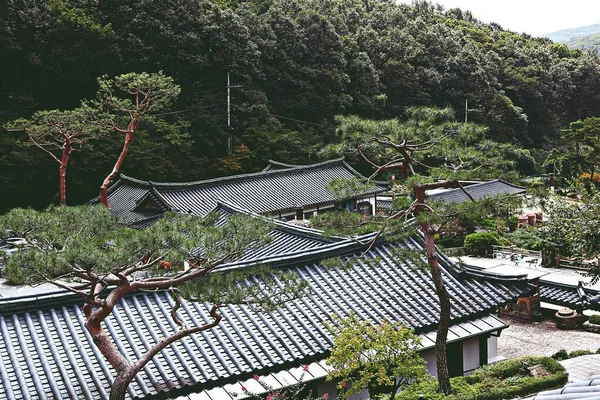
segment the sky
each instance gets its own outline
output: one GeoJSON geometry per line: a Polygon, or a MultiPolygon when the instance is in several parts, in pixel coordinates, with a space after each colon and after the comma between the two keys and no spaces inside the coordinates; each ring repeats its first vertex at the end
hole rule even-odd
{"type": "MultiPolygon", "coordinates": [[[[526,33],[537,36],[561,30],[596,24],[600,24],[600,0],[471,0],[429,0],[442,5],[447,9],[456,7],[466,10],[470,10],[475,18],[487,23],[496,22],[505,29],[521,33],[526,33]]],[[[397,0],[402,3],[412,4],[412,0],[397,0]]]]}

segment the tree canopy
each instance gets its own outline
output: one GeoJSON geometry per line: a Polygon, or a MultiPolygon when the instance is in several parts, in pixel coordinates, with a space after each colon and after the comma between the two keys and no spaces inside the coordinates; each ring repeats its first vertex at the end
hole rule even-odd
{"type": "Polygon", "coordinates": [[[369,389],[370,396],[375,396],[379,394],[388,394],[392,400],[400,389],[406,385],[423,379],[427,376],[425,362],[419,353],[420,339],[412,330],[402,326],[396,326],[388,321],[382,321],[376,324],[369,321],[360,320],[356,315],[352,315],[346,319],[339,320],[331,328],[335,334],[333,350],[327,360],[328,364],[332,369],[328,376],[327,380],[339,380],[340,399],[347,399],[365,389],[369,389]]]}
{"type": "MultiPolygon", "coordinates": [[[[117,76],[130,71],[163,72],[183,88],[165,119],[169,122],[181,121],[191,140],[184,143],[161,140],[162,134],[149,126],[140,128],[123,168],[127,174],[143,179],[197,180],[234,172],[260,170],[271,157],[298,164],[318,161],[316,150],[335,141],[335,115],[356,115],[364,119],[407,119],[405,111],[413,106],[448,107],[463,121],[467,99],[468,120],[487,127],[486,138],[499,148],[508,143],[545,153],[554,142],[558,144],[568,123],[596,115],[600,104],[600,62],[597,56],[540,38],[507,31],[498,25],[480,22],[473,14],[457,9],[446,10],[423,0],[406,5],[387,0],[343,1],[292,0],[287,2],[202,0],[166,1],[117,1],[17,0],[4,4],[0,17],[0,83],[0,123],[19,118],[30,118],[36,111],[77,107],[81,99],[93,97],[98,90],[97,76],[117,76]],[[237,87],[231,90],[234,148],[244,148],[243,156],[227,158],[226,73],[237,87]]],[[[12,193],[1,200],[1,211],[17,205],[46,206],[57,188],[47,183],[49,162],[30,149],[15,146],[24,139],[16,132],[0,133],[2,146],[16,149],[13,158],[0,157],[1,189],[12,193]],[[23,177],[13,171],[31,168],[23,177]]],[[[114,150],[123,146],[116,137],[94,140],[95,158],[74,154],[67,181],[74,183],[70,197],[75,205],[96,196],[97,188],[85,182],[101,180],[114,164],[114,150]]],[[[531,165],[517,163],[517,168],[531,169],[531,165]]]]}
{"type": "Polygon", "coordinates": [[[0,217],[0,232],[13,231],[28,242],[7,258],[4,273],[9,283],[30,285],[49,282],[82,298],[85,326],[98,349],[115,370],[117,375],[112,385],[110,400],[122,400],[132,379],[162,349],[185,336],[215,327],[220,320],[219,308],[226,304],[255,304],[260,307],[272,308],[284,301],[302,294],[306,286],[296,275],[259,266],[233,271],[220,271],[219,267],[236,260],[249,249],[263,246],[272,239],[267,234],[271,227],[264,220],[244,215],[231,215],[225,225],[215,224],[217,216],[211,215],[203,219],[189,215],[175,214],[168,215],[146,230],[136,230],[122,225],[102,206],[67,207],[61,206],[42,211],[27,209],[14,209],[0,217]],[[137,360],[128,361],[129,355],[123,354],[105,329],[104,324],[122,298],[139,290],[165,290],[172,294],[174,305],[170,314],[180,330],[152,344],[137,360]],[[177,310],[185,300],[204,302],[209,309],[212,320],[201,325],[189,326],[177,316],[177,310]]]}

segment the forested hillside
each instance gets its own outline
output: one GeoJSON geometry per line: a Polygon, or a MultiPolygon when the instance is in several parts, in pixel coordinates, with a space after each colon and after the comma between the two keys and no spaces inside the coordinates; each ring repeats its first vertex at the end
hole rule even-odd
{"type": "MultiPolygon", "coordinates": [[[[545,151],[570,122],[597,114],[600,106],[600,64],[598,57],[551,41],[502,30],[498,25],[480,23],[469,13],[455,9],[446,11],[422,0],[409,7],[390,0],[162,0],[80,0],[13,0],[0,4],[0,122],[31,116],[37,110],[74,108],[97,92],[97,77],[132,72],[164,72],[182,88],[173,110],[162,114],[167,124],[142,127],[143,131],[136,139],[122,171],[136,178],[158,180],[191,180],[264,168],[269,157],[289,163],[317,162],[316,150],[335,140],[335,116],[355,114],[367,118],[404,118],[406,107],[417,105],[452,107],[461,121],[468,99],[469,120],[488,126],[487,137],[545,151]],[[228,71],[231,79],[231,120],[235,154],[227,156],[227,106],[226,87],[228,71]],[[176,140],[163,132],[175,125],[189,134],[189,140],[176,140]]],[[[58,178],[51,160],[29,145],[24,132],[10,131],[0,133],[0,212],[15,205],[46,206],[58,192],[58,178]]],[[[114,136],[96,141],[74,154],[68,177],[69,204],[80,203],[98,195],[98,188],[122,146],[122,137],[114,136]]]]}
{"type": "Polygon", "coordinates": [[[572,38],[565,42],[568,47],[574,49],[580,49],[586,51],[591,51],[596,53],[600,53],[600,33],[593,34],[580,36],[572,38]]]}
{"type": "Polygon", "coordinates": [[[557,42],[565,43],[569,41],[578,37],[587,36],[600,33],[600,24],[591,25],[568,29],[554,32],[543,35],[545,37],[557,42]]]}

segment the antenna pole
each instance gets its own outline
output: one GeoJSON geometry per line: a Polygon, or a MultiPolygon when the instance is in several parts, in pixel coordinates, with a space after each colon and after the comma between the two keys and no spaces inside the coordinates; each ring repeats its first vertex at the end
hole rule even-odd
{"type": "Polygon", "coordinates": [[[230,74],[228,71],[227,76],[227,87],[226,85],[227,91],[227,131],[228,135],[227,142],[227,152],[228,156],[231,156],[233,151],[232,135],[231,124],[231,88],[240,88],[244,86],[240,85],[231,85],[230,80],[230,74]]]}

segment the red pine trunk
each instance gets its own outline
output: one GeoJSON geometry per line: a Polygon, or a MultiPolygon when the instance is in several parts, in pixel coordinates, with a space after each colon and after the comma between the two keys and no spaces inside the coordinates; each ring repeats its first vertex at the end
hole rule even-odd
{"type": "Polygon", "coordinates": [[[60,197],[60,201],[62,205],[66,205],[66,173],[69,160],[72,150],[70,141],[66,140],[63,145],[61,163],[59,169],[59,180],[60,182],[59,187],[60,197]]]}
{"type": "MultiPolygon", "coordinates": [[[[447,340],[450,318],[451,306],[449,296],[444,283],[435,248],[434,233],[432,228],[426,221],[421,224],[421,229],[424,235],[426,256],[440,305],[440,313],[436,341],[436,359],[438,379],[439,391],[446,395],[451,394],[451,386],[447,360],[447,340]]],[[[415,193],[418,203],[424,204],[425,200],[425,188],[415,188],[415,193]]],[[[418,207],[418,212],[422,211],[422,207],[418,207]]]]}
{"type": "Polygon", "coordinates": [[[111,172],[104,180],[100,189],[100,196],[101,204],[108,208],[108,189],[111,183],[114,178],[118,173],[126,157],[135,133],[135,125],[126,132],[124,145],[122,151],[117,160],[111,172]]]}

